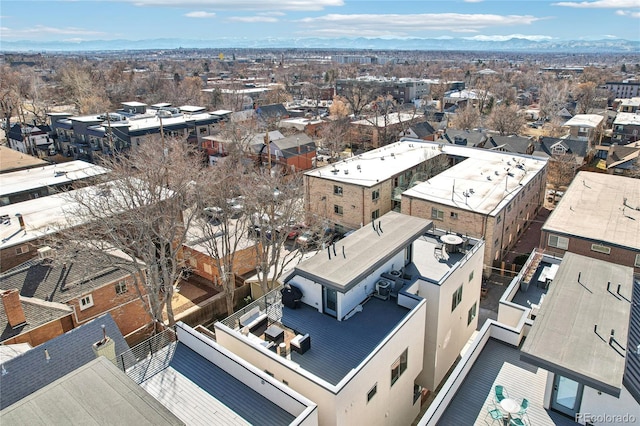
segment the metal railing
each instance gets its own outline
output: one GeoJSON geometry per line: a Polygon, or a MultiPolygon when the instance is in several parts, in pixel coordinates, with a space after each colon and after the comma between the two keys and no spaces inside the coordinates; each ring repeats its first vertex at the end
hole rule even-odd
{"type": "Polygon", "coordinates": [[[144,341],[119,355],[118,360],[119,365],[128,376],[139,384],[143,382],[160,371],[167,368],[173,356],[177,340],[175,330],[168,328],[144,341]]]}
{"type": "Polygon", "coordinates": [[[280,292],[282,286],[278,286],[265,295],[237,311],[228,317],[219,322],[232,329],[238,329],[240,326],[240,318],[257,306],[261,312],[266,312],[269,323],[277,323],[281,322],[282,316],[282,296],[280,292]]]}

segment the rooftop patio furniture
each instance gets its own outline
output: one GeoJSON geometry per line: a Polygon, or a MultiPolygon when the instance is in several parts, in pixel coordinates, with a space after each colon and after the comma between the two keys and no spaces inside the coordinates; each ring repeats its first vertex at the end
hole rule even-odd
{"type": "Polygon", "coordinates": [[[250,310],[239,318],[239,323],[241,327],[247,327],[249,331],[253,334],[258,336],[264,333],[267,327],[268,323],[268,319],[267,314],[260,311],[259,307],[255,306],[250,310]]]}
{"type": "Polygon", "coordinates": [[[492,421],[491,424],[492,424],[496,421],[501,421],[498,423],[502,424],[504,421],[504,415],[500,409],[494,404],[493,406],[488,407],[488,411],[485,415],[485,423],[486,421],[488,416],[491,416],[492,421]]]}
{"type": "Polygon", "coordinates": [[[498,403],[507,398],[509,398],[508,394],[506,390],[503,386],[499,385],[495,385],[495,401],[498,403]]]}
{"type": "Polygon", "coordinates": [[[308,333],[304,335],[299,334],[294,337],[290,342],[290,346],[292,350],[300,354],[304,354],[308,350],[310,349],[311,343],[311,339],[308,333]]]}
{"type": "Polygon", "coordinates": [[[520,410],[516,415],[520,417],[526,416],[528,420],[527,408],[528,410],[529,403],[527,399],[525,398],[523,398],[520,405],[520,410]]]}
{"type": "Polygon", "coordinates": [[[516,417],[512,417],[509,422],[510,426],[526,426],[526,423],[520,418],[516,417]]]}

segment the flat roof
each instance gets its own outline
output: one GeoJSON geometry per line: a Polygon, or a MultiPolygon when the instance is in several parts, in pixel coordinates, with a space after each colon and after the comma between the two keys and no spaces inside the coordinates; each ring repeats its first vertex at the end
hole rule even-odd
{"type": "Polygon", "coordinates": [[[382,230],[377,232],[372,226],[367,225],[335,244],[336,254],[329,257],[326,250],[321,250],[314,256],[302,262],[296,266],[291,276],[299,275],[344,293],[354,286],[360,283],[362,279],[373,272],[377,267],[385,262],[429,229],[432,225],[431,221],[391,211],[375,221],[376,227],[379,223],[382,230]]]}
{"type": "Polygon", "coordinates": [[[216,115],[220,116],[230,114],[234,111],[229,110],[225,110],[221,109],[222,110],[216,110],[211,112],[212,115],[216,115]]]}
{"type": "Polygon", "coordinates": [[[441,153],[438,144],[418,142],[397,142],[335,163],[306,172],[305,175],[324,179],[367,187],[372,187],[417,165],[441,153]]]}
{"type": "MultiPolygon", "coordinates": [[[[329,165],[306,172],[305,175],[328,180],[367,187],[372,187],[404,172],[438,155],[443,154],[463,158],[477,159],[482,164],[501,164],[502,174],[506,175],[506,169],[515,174],[517,170],[516,163],[524,163],[527,170],[527,175],[533,177],[529,170],[537,172],[547,164],[548,159],[515,153],[510,153],[463,146],[447,143],[428,142],[415,139],[405,139],[329,165]]],[[[465,167],[459,167],[454,172],[458,174],[462,173],[461,179],[480,180],[479,176],[486,180],[486,174],[480,176],[478,171],[465,167]]],[[[453,186],[449,185],[446,190],[450,191],[453,186]]],[[[491,176],[495,185],[496,176],[491,176]]],[[[453,174],[449,170],[442,173],[453,174]]],[[[451,198],[449,193],[445,198],[451,198]]],[[[492,168],[491,173],[496,171],[492,168]]]]}
{"type": "Polygon", "coordinates": [[[625,368],[625,349],[627,342],[633,284],[633,268],[591,258],[567,252],[564,257],[525,342],[522,348],[523,359],[533,364],[562,375],[614,396],[619,396],[625,368]],[[610,332],[615,331],[615,342],[610,345],[610,332]]]}
{"type": "Polygon", "coordinates": [[[613,124],[627,125],[640,126],[640,113],[618,112],[614,120],[613,124]]]}
{"type": "Polygon", "coordinates": [[[74,181],[107,173],[109,170],[103,167],[80,160],[75,160],[69,162],[57,164],[0,174],[0,196],[4,196],[24,192],[35,189],[66,184],[74,181]]]}
{"type": "Polygon", "coordinates": [[[587,127],[594,128],[598,126],[604,119],[603,115],[595,114],[576,114],[576,115],[563,124],[565,126],[578,127],[587,127]]]}
{"type": "Polygon", "coordinates": [[[46,425],[83,423],[101,425],[124,424],[149,425],[181,425],[185,424],[154,398],[134,382],[104,357],[100,357],[79,368],[1,411],[0,415],[4,424],[13,424],[46,425]]]}
{"type": "Polygon", "coordinates": [[[281,322],[284,326],[302,333],[308,333],[311,338],[311,349],[303,354],[291,351],[291,361],[299,365],[302,369],[335,386],[348,374],[359,366],[385,339],[398,325],[405,321],[413,310],[398,305],[393,298],[385,301],[375,298],[370,298],[361,305],[363,310],[346,320],[339,321],[323,313],[318,312],[317,308],[302,304],[297,310],[283,306],[281,322]]]}
{"type": "MultiPolygon", "coordinates": [[[[101,185],[89,186],[73,191],[65,192],[4,206],[0,206],[0,216],[8,215],[9,223],[0,223],[0,250],[38,239],[44,236],[58,232],[64,228],[83,224],[87,218],[68,214],[75,211],[81,206],[75,201],[75,196],[86,198],[94,196],[103,196],[118,197],[118,181],[112,181],[101,185]],[[26,228],[21,230],[17,214],[21,214],[26,228]]],[[[125,203],[121,200],[116,199],[110,205],[113,209],[122,208],[125,203]]],[[[169,195],[168,189],[164,195],[169,195]]]]}
{"type": "Polygon", "coordinates": [[[203,111],[205,108],[200,106],[186,105],[182,106],[180,106],[179,109],[184,112],[192,113],[199,112],[203,111]]]}
{"type": "Polygon", "coordinates": [[[138,107],[147,106],[147,104],[145,103],[140,102],[136,101],[129,101],[127,102],[121,102],[121,106],[122,105],[133,107],[138,107]]]}
{"type": "MultiPolygon", "coordinates": [[[[484,214],[496,214],[520,193],[521,189],[529,183],[547,163],[546,159],[510,153],[500,153],[483,149],[474,151],[472,156],[433,177],[427,181],[419,184],[404,192],[403,196],[424,200],[484,214]]],[[[449,153],[450,147],[446,146],[444,152],[449,153]]]]}
{"type": "Polygon", "coordinates": [[[358,125],[381,127],[385,127],[391,125],[409,122],[414,119],[421,117],[415,114],[407,113],[391,113],[385,116],[376,116],[351,122],[351,124],[358,125]]]}
{"type": "MultiPolygon", "coordinates": [[[[405,267],[408,273],[413,274],[414,270],[419,279],[424,279],[435,284],[441,284],[451,271],[456,268],[456,264],[466,257],[466,254],[458,252],[447,253],[444,259],[438,259],[433,255],[436,247],[441,244],[440,235],[444,235],[445,231],[439,231],[436,233],[432,230],[415,240],[413,249],[415,253],[420,253],[425,255],[413,256],[413,262],[405,267]]],[[[469,248],[481,243],[479,240],[467,237],[469,248]]]]}
{"type": "Polygon", "coordinates": [[[542,227],[544,231],[585,238],[600,243],[608,243],[635,250],[640,250],[640,209],[640,184],[640,180],[627,177],[606,174],[581,171],[576,176],[542,227]]]}
{"type": "Polygon", "coordinates": [[[0,174],[10,172],[16,170],[21,170],[41,166],[48,165],[48,162],[39,158],[17,151],[5,146],[0,146],[0,174]]]}

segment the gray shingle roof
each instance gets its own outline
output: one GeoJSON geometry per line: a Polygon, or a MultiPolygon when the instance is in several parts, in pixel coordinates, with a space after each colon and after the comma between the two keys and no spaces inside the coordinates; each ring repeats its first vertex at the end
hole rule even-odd
{"type": "Polygon", "coordinates": [[[489,141],[485,144],[485,148],[489,148],[502,147],[507,151],[511,152],[524,154],[528,154],[528,149],[534,143],[529,139],[524,137],[514,136],[503,136],[495,135],[490,137],[489,141]]]}
{"type": "Polygon", "coordinates": [[[541,137],[539,145],[536,149],[544,152],[550,156],[553,156],[552,147],[559,143],[567,149],[567,153],[582,157],[586,156],[587,151],[588,147],[588,141],[579,140],[571,139],[566,139],[547,137],[541,137]]]}
{"type": "Polygon", "coordinates": [[[110,314],[105,314],[85,324],[28,351],[23,354],[4,363],[3,367],[5,372],[0,381],[0,409],[3,409],[95,359],[95,355],[92,348],[93,343],[98,341],[103,337],[102,325],[105,325],[106,334],[114,341],[117,355],[129,349],[127,344],[110,314]],[[50,356],[50,360],[46,361],[44,352],[46,348],[50,356]]]}
{"type": "Polygon", "coordinates": [[[45,260],[31,260],[0,275],[0,290],[5,290],[16,288],[20,290],[20,296],[31,297],[49,301],[64,303],[81,295],[88,291],[129,276],[129,272],[111,265],[99,256],[93,257],[88,253],[79,254],[73,262],[69,261],[65,266],[45,260]]]}
{"type": "Polygon", "coordinates": [[[43,303],[38,300],[29,300],[32,298],[22,298],[21,304],[27,320],[26,324],[13,329],[9,324],[4,307],[4,305],[0,305],[0,336],[0,342],[34,329],[42,325],[66,316],[70,315],[73,310],[69,307],[56,307],[49,303],[43,303]]]}

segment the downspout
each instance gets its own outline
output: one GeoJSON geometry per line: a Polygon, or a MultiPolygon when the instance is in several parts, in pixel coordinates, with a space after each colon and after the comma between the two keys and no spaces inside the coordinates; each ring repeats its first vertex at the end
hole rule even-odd
{"type": "Polygon", "coordinates": [[[364,225],[366,224],[365,219],[365,189],[363,185],[362,190],[362,222],[360,222],[364,225]]]}

